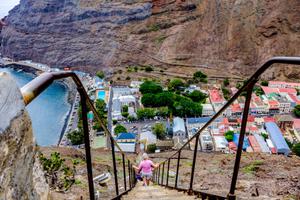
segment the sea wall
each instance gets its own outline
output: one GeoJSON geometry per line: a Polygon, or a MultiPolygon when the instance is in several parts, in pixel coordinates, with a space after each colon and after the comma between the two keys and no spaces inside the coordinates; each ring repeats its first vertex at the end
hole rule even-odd
{"type": "Polygon", "coordinates": [[[49,191],[49,187],[44,178],[43,173],[37,159],[37,149],[32,130],[31,120],[26,110],[20,90],[13,79],[6,73],[0,73],[0,151],[0,199],[10,200],[11,199],[22,200],[28,199],[32,200],[39,199],[48,199],[49,191]]]}

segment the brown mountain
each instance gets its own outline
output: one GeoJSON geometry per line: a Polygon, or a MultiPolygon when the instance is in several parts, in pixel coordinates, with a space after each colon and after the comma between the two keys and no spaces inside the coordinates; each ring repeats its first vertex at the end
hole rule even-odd
{"type": "MultiPolygon", "coordinates": [[[[169,0],[135,1],[131,0],[119,1],[90,0],[86,1],[72,0],[47,0],[43,1],[33,0],[21,0],[20,4],[11,11],[5,22],[7,23],[2,32],[2,54],[17,59],[27,59],[50,64],[54,66],[68,66],[80,68],[87,71],[93,71],[97,68],[118,67],[124,67],[131,64],[150,64],[167,68],[185,65],[198,68],[205,67],[216,69],[214,73],[220,73],[220,69],[226,72],[230,71],[235,74],[250,74],[260,63],[273,56],[300,56],[300,0],[283,1],[279,0],[185,0],[169,0]]],[[[296,71],[281,70],[282,74],[291,77],[297,76],[296,71]]],[[[272,77],[274,73],[269,73],[272,77]]]]}

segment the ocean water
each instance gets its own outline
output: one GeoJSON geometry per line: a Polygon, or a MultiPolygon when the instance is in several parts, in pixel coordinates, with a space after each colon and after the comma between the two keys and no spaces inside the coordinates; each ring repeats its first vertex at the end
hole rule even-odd
{"type": "MultiPolygon", "coordinates": [[[[71,106],[67,100],[68,96],[68,92],[66,87],[61,84],[55,82],[49,87],[33,101],[26,107],[28,111],[32,121],[33,130],[37,143],[41,146],[56,145],[58,141],[63,128],[65,123],[66,118],[71,106]]],[[[16,81],[19,86],[21,87],[32,80],[35,76],[31,74],[17,71],[9,68],[1,69],[0,67],[0,71],[9,72],[16,81]]]]}

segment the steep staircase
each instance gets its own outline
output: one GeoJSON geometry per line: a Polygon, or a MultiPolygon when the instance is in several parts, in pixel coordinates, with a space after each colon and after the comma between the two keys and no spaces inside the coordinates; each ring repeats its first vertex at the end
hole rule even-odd
{"type": "Polygon", "coordinates": [[[128,194],[123,196],[122,199],[123,200],[143,199],[144,200],[194,200],[196,196],[187,196],[189,195],[182,193],[184,192],[178,192],[177,190],[173,190],[167,189],[161,186],[155,185],[146,186],[146,187],[141,184],[143,183],[137,183],[136,187],[133,188],[128,194]]]}

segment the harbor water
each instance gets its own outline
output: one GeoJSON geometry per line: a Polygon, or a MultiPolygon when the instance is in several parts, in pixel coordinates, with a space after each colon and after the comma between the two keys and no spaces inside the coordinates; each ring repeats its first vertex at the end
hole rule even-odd
{"type": "MultiPolygon", "coordinates": [[[[60,137],[62,131],[69,111],[71,106],[68,102],[68,91],[66,87],[59,83],[55,82],[26,107],[28,111],[32,121],[33,131],[38,145],[43,146],[56,145],[60,137]]],[[[32,74],[26,73],[22,71],[17,71],[13,69],[9,68],[0,68],[0,72],[2,71],[9,72],[16,81],[20,88],[32,80],[35,76],[32,74]]]]}

